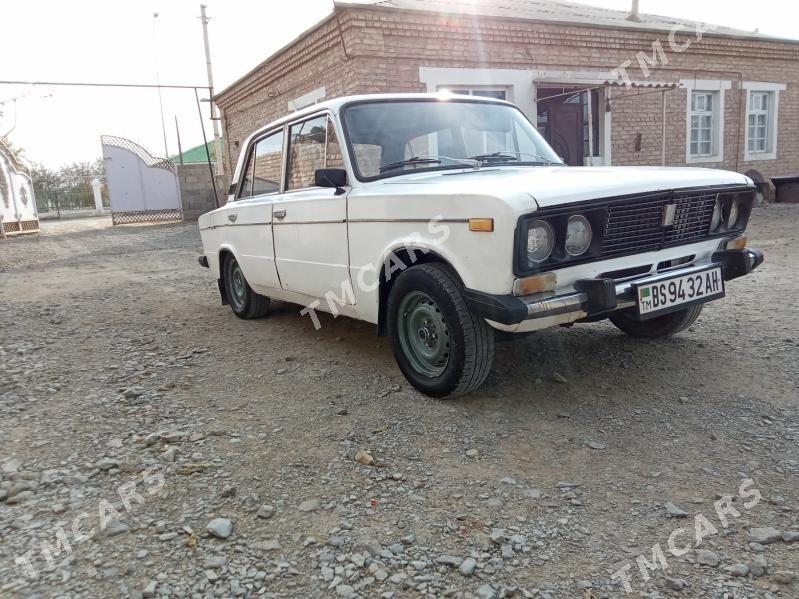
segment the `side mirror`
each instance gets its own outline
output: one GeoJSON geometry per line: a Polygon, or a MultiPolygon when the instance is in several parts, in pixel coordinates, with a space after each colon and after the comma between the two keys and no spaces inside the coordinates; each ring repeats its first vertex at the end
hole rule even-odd
{"type": "Polygon", "coordinates": [[[338,168],[328,168],[326,169],[319,169],[315,170],[315,185],[321,187],[329,187],[336,188],[336,195],[340,195],[345,192],[343,188],[347,185],[347,175],[346,170],[338,168]]]}

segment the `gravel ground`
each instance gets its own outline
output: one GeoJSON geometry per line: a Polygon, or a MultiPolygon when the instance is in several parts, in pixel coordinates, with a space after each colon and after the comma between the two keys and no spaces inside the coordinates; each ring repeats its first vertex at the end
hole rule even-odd
{"type": "Polygon", "coordinates": [[[107,218],[45,224],[41,235],[0,242],[0,597],[247,597],[580,597],[799,597],[799,545],[799,281],[796,277],[799,205],[757,208],[750,229],[751,244],[766,251],[766,263],[753,276],[729,284],[727,298],[709,306],[695,326],[670,341],[635,341],[604,323],[552,330],[499,346],[495,368],[486,385],[468,397],[442,403],[423,397],[403,381],[386,342],[367,324],[323,315],[319,332],[293,305],[276,304],[268,319],[242,322],[219,303],[215,282],[195,261],[200,248],[196,225],[110,227],[107,218]]]}

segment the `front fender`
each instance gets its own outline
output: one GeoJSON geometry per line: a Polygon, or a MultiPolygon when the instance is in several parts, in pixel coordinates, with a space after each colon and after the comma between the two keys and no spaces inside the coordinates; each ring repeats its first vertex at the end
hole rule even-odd
{"type": "MultiPolygon", "coordinates": [[[[418,253],[425,255],[433,254],[450,265],[466,287],[494,294],[509,293],[513,286],[512,259],[513,235],[502,234],[505,226],[493,232],[479,232],[469,231],[468,221],[440,221],[435,223],[436,235],[423,235],[416,233],[394,237],[385,247],[379,258],[377,272],[393,254],[415,248],[418,253]]],[[[411,263],[403,266],[407,267],[413,266],[413,252],[408,252],[411,263]]],[[[398,273],[395,266],[394,273],[398,273]]]]}

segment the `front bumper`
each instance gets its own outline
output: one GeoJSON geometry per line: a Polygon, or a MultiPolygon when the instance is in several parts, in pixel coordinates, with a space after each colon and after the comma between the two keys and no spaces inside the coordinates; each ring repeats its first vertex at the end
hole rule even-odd
{"type": "Polygon", "coordinates": [[[732,250],[723,250],[713,253],[709,261],[671,269],[654,275],[650,273],[642,276],[619,281],[608,278],[582,279],[575,282],[575,292],[559,295],[542,293],[520,297],[512,295],[493,295],[469,289],[464,290],[466,301],[473,313],[503,325],[515,325],[528,320],[539,319],[574,313],[583,313],[580,318],[601,316],[610,312],[635,306],[635,298],[631,288],[634,283],[653,282],[660,277],[671,277],[677,275],[687,275],[714,265],[721,266],[725,281],[745,276],[757,268],[763,261],[763,253],[757,250],[747,248],[732,250]]]}

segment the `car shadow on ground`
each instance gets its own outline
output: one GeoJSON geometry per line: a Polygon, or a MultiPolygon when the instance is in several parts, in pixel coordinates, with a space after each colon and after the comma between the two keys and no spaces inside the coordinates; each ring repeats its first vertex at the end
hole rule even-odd
{"type": "MultiPolygon", "coordinates": [[[[686,333],[668,339],[644,340],[630,338],[607,323],[603,322],[567,328],[553,328],[497,343],[493,370],[485,384],[472,394],[445,402],[449,406],[466,406],[483,402],[524,403],[530,409],[551,409],[553,404],[563,400],[572,402],[599,392],[624,389],[631,394],[642,394],[655,385],[667,389],[673,382],[673,374],[667,366],[674,368],[690,364],[701,354],[704,369],[724,371],[726,354],[709,351],[702,340],[686,333]]],[[[384,374],[407,385],[396,366],[388,338],[377,336],[374,324],[318,312],[320,328],[315,330],[310,316],[300,314],[301,306],[275,301],[263,326],[277,326],[294,336],[297,342],[319,342],[320,350],[325,357],[334,358],[337,353],[344,352],[356,378],[366,371],[384,374]]],[[[419,393],[419,398],[429,399],[419,393]]]]}

